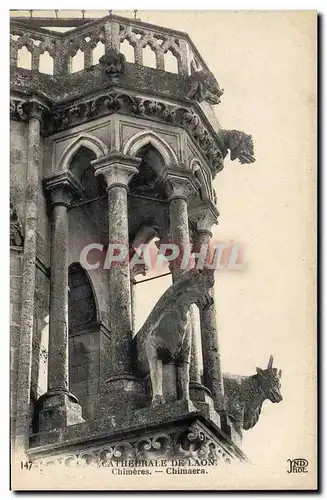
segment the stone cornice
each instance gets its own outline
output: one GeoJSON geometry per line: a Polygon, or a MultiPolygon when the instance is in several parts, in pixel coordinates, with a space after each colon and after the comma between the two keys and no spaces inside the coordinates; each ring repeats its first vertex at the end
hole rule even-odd
{"type": "Polygon", "coordinates": [[[42,99],[37,96],[32,96],[30,97],[25,97],[21,99],[14,98],[10,98],[10,118],[18,120],[27,121],[32,118],[36,118],[42,122],[43,117],[50,113],[50,108],[46,102],[42,99]]]}
{"type": "Polygon", "coordinates": [[[200,113],[195,112],[192,105],[181,105],[169,103],[155,98],[146,98],[133,95],[123,91],[108,91],[97,96],[63,106],[54,106],[50,117],[44,130],[44,135],[50,135],[98,118],[117,113],[125,114],[134,117],[139,117],[180,127],[185,129],[208,163],[214,174],[220,171],[223,167],[223,144],[218,135],[210,126],[205,125],[200,113]]]}
{"type": "Polygon", "coordinates": [[[117,151],[113,151],[106,156],[97,159],[92,161],[91,163],[95,169],[100,169],[105,167],[109,167],[113,165],[119,165],[123,167],[125,166],[138,167],[142,159],[132,156],[125,155],[117,151]]]}
{"type": "MultiPolygon", "coordinates": [[[[146,433],[138,431],[131,434],[126,426],[119,435],[113,435],[112,427],[120,424],[119,419],[110,417],[101,425],[106,424],[106,434],[102,431],[100,440],[97,435],[90,436],[88,428],[94,428],[100,422],[88,423],[87,431],[84,424],[76,425],[74,438],[70,440],[68,434],[73,432],[68,426],[64,431],[66,439],[63,444],[59,438],[55,444],[50,442],[51,437],[50,432],[33,435],[31,440],[33,445],[30,449],[30,455],[35,465],[43,468],[54,463],[64,466],[106,466],[110,460],[120,462],[124,460],[147,460],[163,458],[168,460],[175,459],[204,459],[209,458],[220,464],[229,463],[235,460],[246,460],[245,456],[221,431],[215,432],[205,422],[202,416],[194,421],[189,418],[187,423],[176,425],[176,416],[174,416],[174,426],[162,428],[147,429],[146,433]],[[84,429],[84,435],[80,434],[84,429]]],[[[140,410],[135,416],[129,417],[134,419],[134,429],[138,425],[139,415],[152,412],[147,408],[140,410]]],[[[151,418],[157,422],[158,418],[156,415],[151,418]]]]}
{"type": "MultiPolygon", "coordinates": [[[[184,83],[180,75],[172,75],[177,77],[179,84],[170,96],[158,96],[156,91],[152,97],[151,91],[144,97],[144,90],[138,90],[136,95],[135,89],[128,88],[128,82],[136,78],[139,82],[139,75],[129,76],[123,89],[113,87],[105,89],[105,85],[100,85],[100,80],[93,81],[93,95],[90,95],[90,82],[84,86],[88,91],[87,95],[76,98],[71,98],[65,103],[62,98],[52,100],[51,107],[51,112],[44,121],[42,133],[45,137],[111,114],[119,113],[180,127],[187,131],[190,137],[208,163],[214,175],[223,168],[224,144],[209,122],[199,105],[182,97],[184,93],[183,87],[184,83]],[[173,97],[177,88],[182,89],[173,97]]],[[[28,96],[20,97],[18,95],[11,98],[11,118],[18,120],[28,119],[23,111],[28,96]]],[[[67,81],[67,85],[73,85],[73,83],[67,81]]],[[[142,72],[147,71],[142,66],[142,72]]]]}
{"type": "Polygon", "coordinates": [[[41,120],[46,112],[46,120],[43,120],[42,135],[48,136],[96,119],[117,113],[130,116],[134,118],[142,118],[183,128],[187,133],[208,164],[214,176],[223,169],[223,161],[230,150],[232,160],[238,159],[242,163],[250,163],[254,161],[253,144],[251,136],[236,130],[221,130],[217,133],[208,122],[205,115],[198,106],[193,104],[168,102],[163,98],[147,97],[135,95],[130,91],[112,89],[96,95],[58,105],[46,103],[44,99],[37,96],[13,96],[10,101],[10,114],[12,119],[26,121],[29,117],[34,116],[41,120]]]}
{"type": "Polygon", "coordinates": [[[43,185],[45,190],[49,195],[52,206],[59,205],[63,205],[69,208],[74,197],[75,198],[79,198],[82,194],[84,190],[82,186],[75,176],[69,170],[68,171],[56,173],[43,179],[43,185]]]}
{"type": "Polygon", "coordinates": [[[193,173],[184,169],[178,168],[165,168],[162,173],[161,177],[157,180],[164,185],[170,200],[176,198],[182,198],[186,200],[189,194],[196,191],[200,186],[200,185],[193,173]]]}

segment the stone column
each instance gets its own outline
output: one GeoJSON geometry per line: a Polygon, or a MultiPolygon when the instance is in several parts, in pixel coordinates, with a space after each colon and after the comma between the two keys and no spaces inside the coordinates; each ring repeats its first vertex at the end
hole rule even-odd
{"type": "Polygon", "coordinates": [[[31,421],[31,410],[30,403],[31,381],[32,349],[34,313],[35,281],[36,250],[37,244],[37,224],[40,157],[40,127],[43,114],[47,109],[45,104],[36,99],[32,99],[21,105],[21,112],[28,120],[27,170],[25,191],[26,195],[25,214],[23,267],[22,272],[21,319],[19,346],[17,397],[16,398],[17,410],[15,431],[16,436],[15,451],[23,455],[28,448],[28,444],[31,421]]]}
{"type": "Polygon", "coordinates": [[[121,250],[126,252],[122,261],[112,263],[108,269],[109,275],[110,307],[110,330],[111,334],[110,349],[107,366],[100,367],[101,373],[101,396],[98,402],[96,411],[99,416],[104,413],[108,413],[109,408],[116,412],[120,409],[126,411],[126,406],[138,405],[140,399],[136,387],[139,381],[132,374],[133,360],[132,341],[132,327],[129,252],[128,212],[127,199],[128,185],[130,180],[138,171],[140,159],[123,155],[117,152],[113,152],[106,156],[92,162],[95,170],[95,175],[103,175],[107,185],[108,199],[108,254],[110,250],[110,245],[121,245],[121,250]]]}
{"type": "MultiPolygon", "coordinates": [[[[213,304],[200,311],[201,336],[203,365],[203,383],[210,391],[214,402],[215,408],[218,412],[222,411],[224,407],[224,398],[223,383],[220,360],[219,343],[219,338],[217,324],[214,293],[213,287],[210,292],[213,304]]],[[[210,230],[213,224],[217,223],[218,212],[212,203],[205,202],[191,210],[190,217],[196,225],[198,233],[198,239],[195,251],[199,253],[203,244],[209,246],[212,235],[210,230]]]]}
{"type": "Polygon", "coordinates": [[[190,383],[194,385],[202,385],[201,380],[201,368],[200,364],[201,352],[200,346],[201,346],[200,340],[198,337],[196,327],[197,309],[198,309],[197,305],[193,304],[190,309],[190,322],[192,330],[191,360],[190,371],[190,383]]]}
{"type": "Polygon", "coordinates": [[[84,189],[71,171],[57,173],[44,179],[44,188],[49,196],[52,208],[51,223],[51,257],[50,299],[49,338],[48,361],[48,392],[41,397],[42,409],[39,416],[40,430],[47,430],[74,424],[82,422],[82,410],[76,397],[69,392],[68,369],[68,215],[67,211],[74,197],[79,197],[84,189]]]}
{"type": "Polygon", "coordinates": [[[131,324],[132,334],[133,336],[136,332],[135,331],[136,315],[135,311],[136,307],[135,294],[135,286],[137,282],[135,279],[136,278],[131,277],[130,285],[131,303],[131,324]]]}
{"type": "Polygon", "coordinates": [[[169,197],[169,219],[170,217],[169,234],[170,242],[176,244],[180,250],[180,256],[175,260],[170,263],[173,281],[177,280],[182,273],[187,270],[181,268],[182,261],[188,263],[190,255],[190,240],[188,214],[188,205],[187,198],[190,193],[197,190],[198,182],[194,176],[190,171],[185,171],[181,169],[170,169],[166,170],[163,179],[166,187],[166,191],[169,197]]]}
{"type": "Polygon", "coordinates": [[[54,65],[53,72],[54,76],[58,76],[62,77],[67,75],[69,73],[70,67],[69,41],[66,39],[56,40],[56,41],[56,50],[54,53],[54,65]]]}
{"type": "MultiPolygon", "coordinates": [[[[183,269],[181,265],[188,264],[191,252],[190,243],[188,212],[188,203],[187,198],[190,193],[196,191],[198,186],[197,181],[191,172],[175,169],[167,169],[164,180],[169,198],[169,216],[170,220],[169,231],[169,238],[171,243],[176,244],[179,248],[181,253],[178,259],[170,262],[170,268],[172,275],[173,282],[177,280],[187,269],[183,269]]],[[[190,360],[190,386],[196,380],[200,381],[200,374],[197,374],[197,367],[194,359],[192,355],[192,347],[191,345],[190,360]]],[[[164,378],[171,383],[176,376],[172,371],[176,369],[174,365],[163,365],[164,374],[164,378]]],[[[194,309],[197,305],[191,305],[189,314],[187,327],[191,330],[192,345],[193,344],[194,328],[194,309]]],[[[171,393],[173,388],[168,388],[171,393]]]]}
{"type": "Polygon", "coordinates": [[[135,287],[137,283],[136,279],[136,276],[141,275],[146,276],[146,271],[147,273],[148,267],[144,264],[135,264],[130,270],[131,286],[130,284],[131,302],[131,318],[132,332],[133,336],[136,332],[135,330],[136,316],[136,308],[135,287]]]}

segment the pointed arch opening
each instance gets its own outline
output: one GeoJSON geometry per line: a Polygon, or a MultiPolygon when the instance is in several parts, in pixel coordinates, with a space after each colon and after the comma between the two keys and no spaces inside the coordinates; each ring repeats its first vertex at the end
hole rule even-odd
{"type": "Polygon", "coordinates": [[[179,73],[178,62],[177,58],[171,50],[169,50],[165,53],[164,57],[165,71],[178,74],[179,73]]]}
{"type": "Polygon", "coordinates": [[[157,67],[156,54],[156,53],[150,45],[148,43],[143,49],[143,65],[148,67],[155,68],[157,67]]]}
{"type": "Polygon", "coordinates": [[[66,171],[70,169],[71,163],[75,155],[81,147],[88,149],[93,152],[96,158],[108,155],[108,148],[106,144],[100,139],[95,136],[88,134],[83,134],[75,138],[67,147],[61,157],[59,163],[58,171],[66,171]]]}
{"type": "Polygon", "coordinates": [[[209,200],[212,198],[211,193],[210,187],[204,171],[203,172],[203,168],[197,160],[191,162],[191,169],[194,174],[200,185],[199,191],[201,199],[202,200],[209,200]]]}
{"type": "Polygon", "coordinates": [[[135,252],[139,257],[140,261],[144,261],[145,266],[142,270],[142,265],[131,268],[136,270],[136,275],[133,274],[134,278],[131,285],[133,289],[131,294],[133,299],[132,304],[134,320],[134,334],[140,329],[152,309],[158,300],[171,284],[172,280],[169,268],[169,263],[158,259],[160,239],[158,228],[148,220],[148,223],[140,226],[134,235],[132,242],[132,246],[135,252]]]}
{"type": "Polygon", "coordinates": [[[124,56],[125,54],[126,60],[127,62],[134,63],[135,61],[135,51],[134,46],[128,41],[130,40],[125,39],[120,45],[120,51],[124,56]]]}
{"type": "Polygon", "coordinates": [[[161,137],[154,132],[150,130],[140,132],[131,137],[126,143],[124,147],[124,154],[132,156],[137,156],[138,152],[145,146],[151,145],[157,152],[161,156],[165,166],[175,165],[178,163],[178,159],[176,153],[166,141],[161,137]]]}
{"type": "Polygon", "coordinates": [[[70,170],[82,184],[85,190],[84,197],[86,199],[95,198],[104,195],[106,187],[102,178],[94,176],[94,170],[91,164],[92,160],[104,156],[108,155],[108,148],[102,140],[94,136],[87,134],[83,134],[74,139],[67,147],[61,157],[58,169],[60,171],[65,171],[70,170]]]}
{"type": "Polygon", "coordinates": [[[92,51],[92,64],[94,65],[99,63],[99,59],[105,54],[105,46],[103,42],[101,41],[99,41],[92,51]]]}
{"type": "Polygon", "coordinates": [[[17,63],[17,67],[30,70],[32,69],[32,55],[30,50],[25,45],[18,49],[17,63]]]}
{"type": "Polygon", "coordinates": [[[161,154],[151,144],[147,144],[139,149],[137,153],[137,157],[142,158],[138,174],[133,177],[130,183],[129,188],[131,193],[157,198],[165,199],[166,195],[164,189],[156,182],[165,164],[161,154]]]}
{"type": "Polygon", "coordinates": [[[70,71],[71,73],[75,73],[84,69],[84,52],[80,49],[78,49],[74,56],[71,57],[70,62],[70,71]]]}
{"type": "Polygon", "coordinates": [[[69,333],[70,335],[79,330],[86,329],[98,321],[98,314],[94,291],[89,277],[85,269],[77,262],[70,265],[68,271],[68,284],[69,288],[68,301],[68,317],[69,333]]]}
{"type": "Polygon", "coordinates": [[[40,53],[39,66],[39,72],[42,73],[46,74],[53,75],[54,69],[54,60],[52,56],[50,55],[48,51],[46,51],[41,54],[40,53]]]}
{"type": "Polygon", "coordinates": [[[69,265],[68,274],[69,291],[68,310],[69,342],[69,390],[77,396],[82,407],[83,413],[83,418],[88,421],[94,419],[94,398],[99,389],[100,337],[100,332],[98,307],[92,283],[85,269],[77,262],[69,265]]]}
{"type": "Polygon", "coordinates": [[[86,199],[90,199],[99,197],[106,194],[106,187],[103,179],[99,176],[94,176],[94,169],[91,164],[92,160],[96,159],[96,154],[91,150],[85,146],[81,146],[76,152],[73,157],[70,164],[70,169],[71,171],[81,183],[85,191],[84,196],[86,199]]]}

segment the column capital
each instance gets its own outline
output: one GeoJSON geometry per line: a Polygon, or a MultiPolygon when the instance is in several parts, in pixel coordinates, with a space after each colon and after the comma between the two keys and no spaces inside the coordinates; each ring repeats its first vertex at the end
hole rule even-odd
{"type": "Polygon", "coordinates": [[[218,224],[218,220],[219,213],[213,203],[209,201],[203,201],[194,206],[189,207],[189,219],[195,224],[196,228],[199,233],[204,232],[211,233],[211,229],[214,224],[218,224]]]}
{"type": "Polygon", "coordinates": [[[161,177],[161,182],[165,185],[166,191],[168,195],[170,200],[178,198],[187,200],[188,195],[193,192],[196,192],[200,186],[199,182],[191,171],[184,170],[180,168],[176,167],[171,167],[165,169],[161,177]]]}
{"type": "Polygon", "coordinates": [[[43,185],[45,190],[49,195],[52,206],[58,205],[62,205],[69,208],[74,198],[80,198],[84,191],[84,188],[78,180],[71,171],[66,171],[62,172],[56,173],[43,179],[43,185]]]}
{"type": "Polygon", "coordinates": [[[27,103],[27,107],[28,119],[35,118],[42,122],[42,119],[44,115],[50,111],[49,107],[41,100],[37,98],[31,98],[27,103]]]}
{"type": "Polygon", "coordinates": [[[116,151],[92,161],[91,163],[94,168],[94,172],[95,176],[99,175],[103,175],[106,181],[108,190],[116,186],[120,186],[128,189],[129,180],[138,172],[138,168],[142,158],[128,156],[116,151]]]}
{"type": "Polygon", "coordinates": [[[10,98],[10,112],[11,116],[16,117],[22,120],[28,120],[32,118],[37,118],[41,123],[44,114],[49,112],[50,110],[49,106],[39,97],[34,96],[29,99],[20,99],[18,100],[14,98],[10,98]]]}

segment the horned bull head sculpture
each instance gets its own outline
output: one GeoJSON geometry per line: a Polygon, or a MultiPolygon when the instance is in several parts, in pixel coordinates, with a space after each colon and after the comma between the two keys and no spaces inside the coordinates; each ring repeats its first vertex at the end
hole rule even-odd
{"type": "Polygon", "coordinates": [[[258,367],[256,369],[259,382],[261,389],[267,399],[274,403],[278,403],[282,401],[282,396],[280,391],[281,385],[280,381],[282,373],[281,369],[278,372],[277,368],[273,368],[273,356],[271,355],[268,362],[267,368],[264,370],[258,367]]]}
{"type": "Polygon", "coordinates": [[[253,428],[259,418],[264,401],[267,399],[274,403],[279,403],[283,399],[280,391],[281,385],[280,381],[282,372],[273,367],[273,358],[271,355],[266,369],[257,368],[254,375],[242,377],[232,376],[224,374],[225,405],[227,414],[234,427],[238,434],[242,435],[242,429],[247,430],[253,428]]]}

